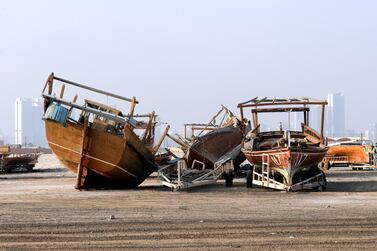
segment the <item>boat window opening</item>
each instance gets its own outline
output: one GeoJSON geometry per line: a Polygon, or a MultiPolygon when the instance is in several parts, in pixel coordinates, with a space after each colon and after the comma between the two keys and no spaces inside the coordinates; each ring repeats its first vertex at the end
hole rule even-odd
{"type": "Polygon", "coordinates": [[[304,119],[303,114],[299,113],[291,113],[290,118],[288,118],[287,114],[281,113],[283,114],[271,113],[261,113],[259,114],[258,115],[258,121],[262,121],[264,122],[260,124],[260,132],[281,131],[303,132],[302,131],[302,123],[304,123],[304,119]]]}

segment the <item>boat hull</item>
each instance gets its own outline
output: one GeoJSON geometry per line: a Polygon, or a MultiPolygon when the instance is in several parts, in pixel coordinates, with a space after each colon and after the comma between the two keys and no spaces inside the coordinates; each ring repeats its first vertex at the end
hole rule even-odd
{"type": "Polygon", "coordinates": [[[83,126],[69,122],[64,127],[62,124],[45,119],[46,135],[48,143],[53,152],[65,167],[76,173],[82,156],[82,164],[87,170],[84,187],[103,187],[108,186],[112,187],[133,188],[140,184],[153,172],[157,170],[154,161],[153,155],[130,129],[126,130],[126,137],[120,137],[112,134],[89,128],[86,136],[87,140],[85,149],[82,155],[83,143],[83,126]]]}
{"type": "Polygon", "coordinates": [[[257,151],[252,151],[244,150],[244,154],[250,163],[259,168],[262,166],[264,157],[265,162],[269,164],[270,172],[276,172],[284,177],[284,181],[287,186],[292,186],[295,182],[294,178],[297,173],[304,172],[313,172],[315,173],[320,172],[318,165],[322,160],[326,154],[328,148],[314,147],[313,148],[303,149],[294,149],[286,148],[273,150],[257,151]]]}
{"type": "MultiPolygon", "coordinates": [[[[190,148],[187,155],[188,166],[197,169],[203,169],[203,165],[198,162],[204,163],[204,169],[213,169],[215,162],[219,160],[222,156],[231,151],[241,144],[242,138],[242,132],[238,127],[228,126],[229,127],[220,128],[208,133],[205,135],[198,138],[190,148]]],[[[235,166],[237,166],[245,160],[245,157],[241,151],[240,152],[233,161],[235,166]]]]}
{"type": "Polygon", "coordinates": [[[370,164],[371,158],[371,156],[373,152],[373,150],[371,146],[358,145],[341,145],[337,146],[330,146],[326,157],[331,160],[331,159],[335,159],[334,160],[332,164],[342,164],[359,165],[363,165],[370,164]],[[340,159],[339,157],[344,157],[340,160],[342,161],[337,161],[337,158],[340,159]]]}

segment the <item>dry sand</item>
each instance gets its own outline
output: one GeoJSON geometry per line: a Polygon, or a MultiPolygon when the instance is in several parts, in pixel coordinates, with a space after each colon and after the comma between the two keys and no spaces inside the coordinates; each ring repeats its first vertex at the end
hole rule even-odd
{"type": "Polygon", "coordinates": [[[18,250],[75,249],[112,249],[209,250],[207,249],[227,250],[377,250],[377,171],[334,170],[328,173],[329,186],[327,192],[302,192],[288,193],[260,188],[246,189],[242,179],[235,181],[235,187],[225,188],[222,183],[185,192],[172,192],[168,189],[160,186],[155,179],[149,179],[139,188],[132,190],[113,190],[79,191],[73,190],[75,176],[63,168],[52,155],[44,155],[34,173],[0,174],[0,249],[18,250]]]}

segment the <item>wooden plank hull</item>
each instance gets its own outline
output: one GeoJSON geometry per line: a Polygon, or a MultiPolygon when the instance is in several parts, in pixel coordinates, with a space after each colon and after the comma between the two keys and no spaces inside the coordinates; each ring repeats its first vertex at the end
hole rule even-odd
{"type": "Polygon", "coordinates": [[[315,171],[319,170],[318,165],[322,160],[326,154],[328,148],[315,147],[305,149],[297,149],[285,148],[273,150],[257,151],[252,151],[244,150],[245,155],[249,162],[254,165],[260,167],[262,166],[262,159],[264,155],[269,157],[265,157],[265,161],[267,158],[270,169],[270,172],[276,172],[280,174],[284,177],[286,184],[290,186],[294,184],[294,176],[299,173],[305,171],[310,171],[310,169],[315,169],[315,171]]]}
{"type": "MultiPolygon", "coordinates": [[[[134,134],[132,130],[127,130],[125,138],[120,137],[112,134],[89,128],[87,135],[87,146],[83,158],[83,165],[88,170],[85,181],[84,187],[101,187],[108,186],[112,187],[133,188],[140,184],[153,172],[157,170],[154,161],[153,155],[144,145],[138,137],[134,134]]],[[[76,173],[80,162],[82,145],[82,136],[83,126],[69,122],[64,126],[51,120],[45,120],[46,134],[49,146],[65,167],[76,173]]]]}
{"type": "MultiPolygon", "coordinates": [[[[214,163],[222,156],[241,144],[242,138],[242,132],[238,127],[228,126],[229,127],[220,128],[208,133],[205,135],[198,138],[190,148],[187,155],[188,166],[198,169],[202,169],[202,165],[196,163],[193,167],[194,160],[200,161],[205,164],[205,169],[214,169],[214,163]]],[[[235,166],[237,166],[246,159],[241,151],[240,154],[235,160],[235,166]]]]}

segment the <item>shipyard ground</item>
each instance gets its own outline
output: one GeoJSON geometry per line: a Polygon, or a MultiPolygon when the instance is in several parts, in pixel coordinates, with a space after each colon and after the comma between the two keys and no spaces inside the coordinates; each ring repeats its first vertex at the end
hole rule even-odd
{"type": "Polygon", "coordinates": [[[235,181],[235,187],[225,188],[222,183],[185,192],[173,192],[158,185],[155,179],[149,179],[138,189],[127,191],[117,190],[77,191],[73,188],[75,176],[59,166],[52,156],[43,156],[40,164],[34,173],[0,174],[0,249],[17,250],[96,250],[101,249],[122,250],[126,249],[143,250],[230,250],[377,250],[377,171],[365,171],[335,170],[328,173],[328,190],[324,192],[300,192],[288,193],[258,188],[246,189],[242,179],[235,181]]]}

